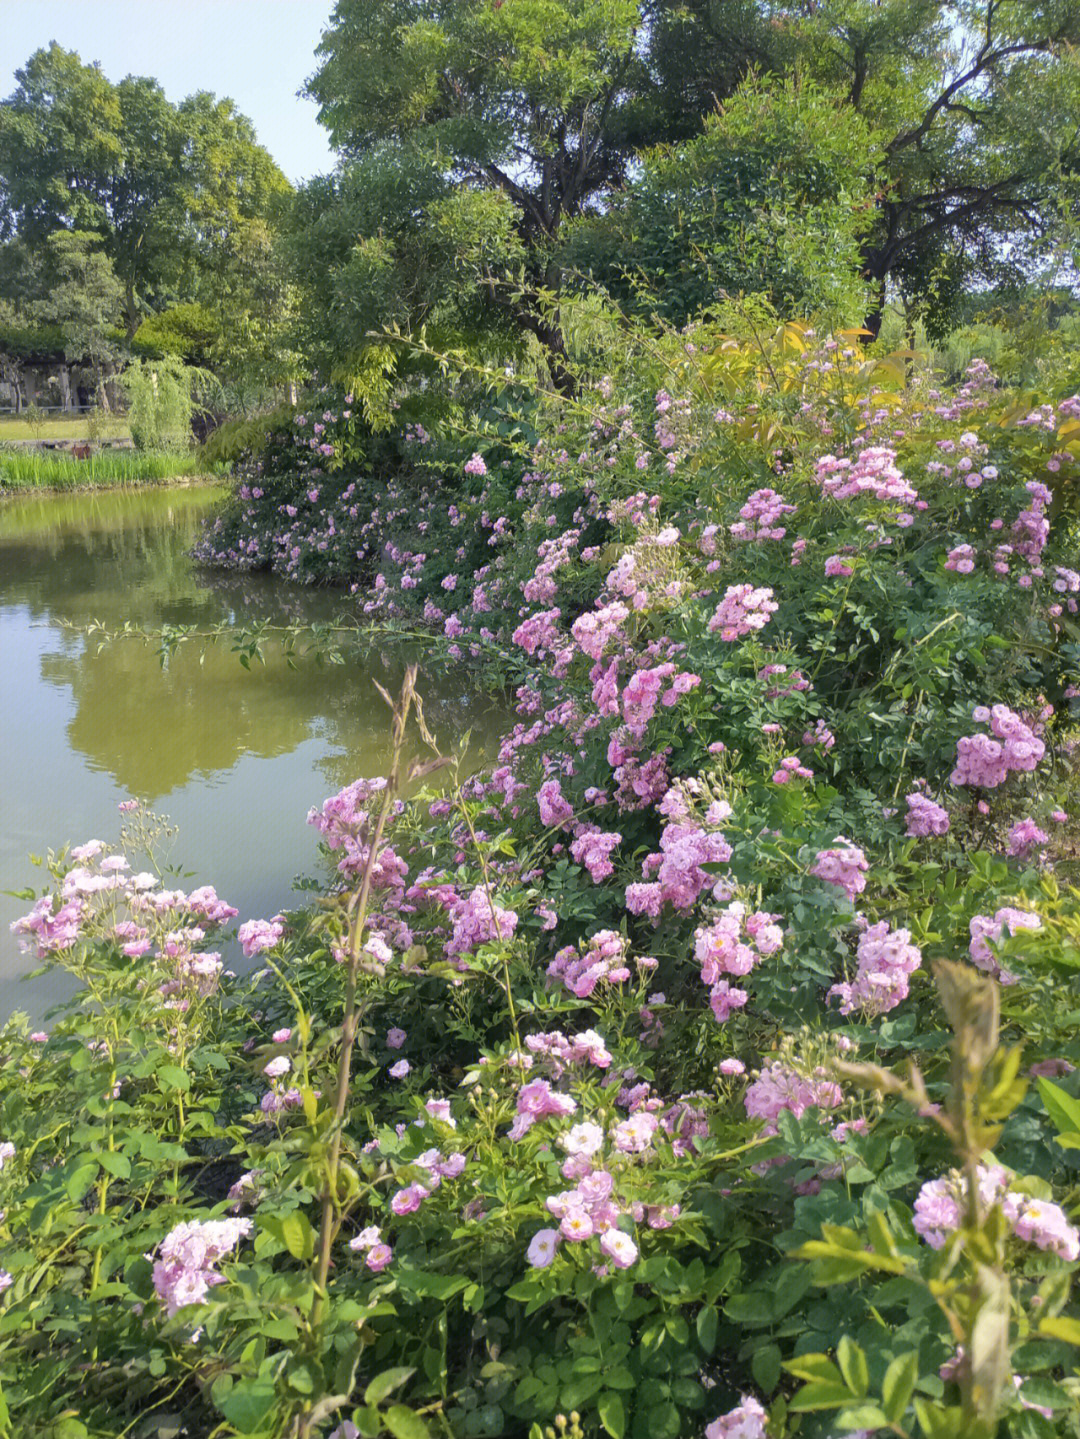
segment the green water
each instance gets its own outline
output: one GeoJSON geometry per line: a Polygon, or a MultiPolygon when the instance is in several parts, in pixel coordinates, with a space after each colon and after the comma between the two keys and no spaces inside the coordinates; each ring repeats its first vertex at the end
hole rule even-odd
{"type": "MultiPolygon", "coordinates": [[[[82,631],[95,620],[114,630],[128,620],[140,626],[236,624],[329,621],[351,604],[340,594],[288,586],[265,576],[219,574],[193,565],[186,554],[222,491],[197,487],[0,501],[0,889],[43,884],[26,855],[95,837],[115,842],[119,828],[118,801],[137,796],[180,826],[170,858],[191,873],[183,884],[211,883],[246,918],[268,916],[289,903],[293,876],[322,873],[306,811],[347,782],[386,768],[387,710],[372,680],[391,688],[400,678],[405,656],[390,652],[338,667],[301,659],[291,670],[280,653],[268,648],[265,665],[244,670],[227,644],[184,647],[162,669],[156,647],[135,639],[102,639],[82,631]]],[[[421,679],[425,709],[439,739],[451,745],[471,726],[477,760],[498,733],[501,716],[486,697],[470,695],[462,681],[421,679]]],[[[30,906],[0,894],[0,1017],[17,1007],[37,1014],[62,992],[62,981],[49,977],[19,984],[31,964],[9,931],[9,923],[30,906]]]]}

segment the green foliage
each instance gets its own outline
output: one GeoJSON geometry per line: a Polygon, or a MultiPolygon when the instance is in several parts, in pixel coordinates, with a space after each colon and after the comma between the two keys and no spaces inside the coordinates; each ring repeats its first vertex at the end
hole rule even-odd
{"type": "Polygon", "coordinates": [[[707,121],[703,133],[681,144],[643,153],[642,174],[598,215],[575,222],[567,238],[565,261],[602,282],[614,295],[679,324],[722,294],[761,293],[786,314],[839,316],[860,313],[866,296],[859,280],[863,245],[872,223],[872,198],[882,154],[862,116],[840,100],[804,83],[778,81],[767,85],[748,81],[707,121]]]}
{"type": "Polygon", "coordinates": [[[98,451],[82,461],[63,456],[0,450],[0,490],[56,489],[61,490],[163,483],[178,478],[224,472],[223,468],[208,459],[177,453],[164,454],[149,452],[134,454],[121,451],[98,451]]]}
{"type": "Polygon", "coordinates": [[[86,361],[97,376],[117,360],[118,351],[111,334],[121,298],[122,288],[109,257],[102,249],[95,235],[78,231],[55,231],[48,239],[47,246],[53,278],[47,297],[38,304],[37,311],[43,321],[62,330],[65,338],[65,354],[68,359],[86,361]]]}
{"type": "Polygon", "coordinates": [[[346,166],[339,175],[311,182],[299,193],[285,242],[292,261],[292,273],[307,301],[296,316],[301,348],[327,369],[363,364],[362,355],[384,325],[427,325],[445,337],[479,336],[493,328],[511,338],[494,305],[525,255],[512,202],[504,194],[452,184],[441,159],[414,149],[381,148],[346,166]]]}
{"type": "Polygon", "coordinates": [[[201,402],[217,388],[214,377],[204,370],[186,365],[176,356],[166,356],[158,360],[132,360],[125,369],[122,380],[128,405],[128,421],[136,448],[142,450],[185,449],[190,446],[192,419],[201,402]]]}
{"type": "Polygon", "coordinates": [[[55,44],[36,52],[16,74],[16,89],[0,105],[0,236],[14,263],[0,265],[0,296],[11,299],[23,313],[51,302],[55,265],[44,246],[62,244],[69,231],[93,236],[120,289],[110,297],[109,324],[120,324],[129,340],[145,317],[179,303],[206,305],[235,356],[275,349],[268,332],[282,321],[283,286],[268,253],[270,220],[290,193],[288,184],[232,102],[201,91],[174,106],[154,80],[130,76],[113,86],[99,69],[55,44]]]}
{"type": "Polygon", "coordinates": [[[221,338],[220,324],[208,308],[199,303],[187,303],[173,306],[142,321],[131,342],[132,351],[154,360],[171,354],[186,363],[205,365],[221,338]]]}
{"type": "Polygon", "coordinates": [[[258,460],[272,432],[284,430],[291,422],[293,414],[292,408],[283,406],[273,411],[247,419],[226,421],[214,429],[200,447],[200,458],[210,467],[222,465],[230,467],[242,458],[258,460]]]}

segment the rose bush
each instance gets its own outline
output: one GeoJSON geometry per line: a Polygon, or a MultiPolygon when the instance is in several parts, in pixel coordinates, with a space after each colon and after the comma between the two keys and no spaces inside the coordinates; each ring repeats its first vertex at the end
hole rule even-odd
{"type": "Polygon", "coordinates": [[[383,628],[426,626],[446,654],[495,668],[518,710],[493,767],[473,775],[457,755],[428,790],[367,778],[311,811],[332,876],[327,903],[243,922],[244,951],[269,966],[246,980],[226,975],[211,935],[235,916],[212,892],[169,892],[129,854],[96,843],[52,857],[50,887],[17,927],[44,962],[69,968],[85,987],[45,1036],[13,1022],[4,1035],[3,1135],[0,1372],[9,1424],[26,1432],[314,1435],[529,1435],[568,1413],[584,1435],[663,1436],[1071,1434],[1077,1425],[1076,1178],[1080,906],[1073,891],[1076,703],[1080,681],[1074,449],[1080,400],[1019,403],[979,364],[955,393],[861,353],[856,335],[820,338],[795,325],[746,343],[705,322],[684,332],[621,332],[619,348],[593,346],[572,399],[464,387],[484,404],[431,432],[414,413],[388,438],[363,435],[351,398],[323,393],[269,443],[199,547],[203,560],[355,587],[354,607],[383,628]]]}

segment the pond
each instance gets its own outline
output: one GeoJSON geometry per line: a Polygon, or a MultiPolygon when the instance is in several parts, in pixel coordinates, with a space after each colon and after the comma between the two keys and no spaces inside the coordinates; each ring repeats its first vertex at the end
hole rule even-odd
{"type": "MultiPolygon", "coordinates": [[[[328,621],[350,604],[340,593],[302,589],[262,575],[224,575],[194,566],[187,556],[203,519],[223,497],[220,488],[194,487],[0,500],[0,649],[5,667],[0,702],[0,889],[41,888],[45,878],[27,856],[94,837],[117,842],[120,801],[136,796],[180,827],[169,858],[183,868],[185,887],[211,882],[243,919],[268,916],[290,903],[294,876],[324,874],[307,810],[358,776],[382,773],[387,760],[388,712],[373,683],[399,684],[405,657],[393,652],[338,666],[300,659],[292,670],[278,650],[267,647],[266,663],[244,670],[228,644],[183,646],[162,669],[157,647],[129,637],[106,640],[80,631],[96,619],[113,631],[127,620],[144,627],[328,621]]],[[[420,685],[429,722],[443,745],[452,745],[471,727],[473,764],[494,745],[503,715],[489,698],[470,694],[463,682],[424,678],[420,685]]],[[[0,894],[0,1020],[16,1008],[38,1015],[64,991],[60,976],[16,983],[32,966],[8,927],[29,905],[0,894]]]]}

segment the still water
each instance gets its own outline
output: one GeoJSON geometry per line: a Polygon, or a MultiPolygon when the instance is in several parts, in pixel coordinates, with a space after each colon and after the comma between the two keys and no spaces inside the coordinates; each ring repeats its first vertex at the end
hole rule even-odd
{"type": "MultiPolygon", "coordinates": [[[[45,880],[26,855],[97,837],[115,843],[119,829],[118,801],[137,796],[180,827],[169,858],[185,871],[184,886],[212,883],[243,919],[268,916],[290,903],[293,876],[322,873],[307,810],[346,783],[385,768],[389,714],[372,681],[394,688],[405,662],[401,654],[378,655],[341,667],[301,659],[294,670],[269,646],[265,665],[243,669],[225,641],[208,648],[191,643],[172,656],[163,670],[156,647],[135,639],[102,640],[63,625],[199,625],[329,621],[349,603],[339,594],[301,589],[264,576],[225,575],[195,567],[187,557],[203,518],[221,498],[222,490],[197,488],[0,500],[0,889],[40,888],[45,880]]],[[[472,761],[477,764],[498,735],[501,716],[488,698],[469,695],[459,680],[421,683],[427,717],[444,748],[472,728],[472,761]]],[[[31,967],[8,926],[29,904],[0,894],[0,1020],[15,1008],[38,1014],[62,993],[62,979],[17,980],[31,967]]]]}

